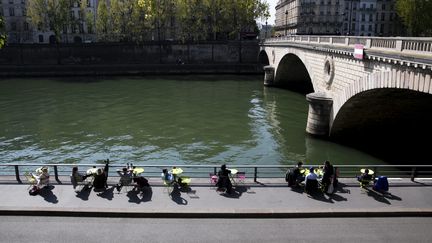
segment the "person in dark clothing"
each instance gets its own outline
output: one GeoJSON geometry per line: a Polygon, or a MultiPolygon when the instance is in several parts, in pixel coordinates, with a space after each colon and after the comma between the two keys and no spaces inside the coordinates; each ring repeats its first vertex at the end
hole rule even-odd
{"type": "Polygon", "coordinates": [[[95,190],[103,190],[107,188],[108,168],[109,170],[109,160],[106,160],[104,169],[100,168],[98,169],[96,174],[94,175],[93,186],[95,190]]]}
{"type": "Polygon", "coordinates": [[[294,186],[299,186],[299,182],[300,183],[305,180],[305,178],[302,174],[301,171],[303,168],[303,164],[302,162],[298,162],[296,167],[292,170],[288,173],[290,173],[288,176],[288,186],[291,186],[296,185],[294,186]]]}
{"type": "Polygon", "coordinates": [[[225,187],[227,193],[230,194],[232,193],[232,184],[230,180],[229,176],[231,172],[230,170],[226,169],[226,165],[224,164],[223,164],[218,172],[218,180],[216,184],[217,188],[218,186],[218,191],[224,190],[225,187]]]}
{"type": "Polygon", "coordinates": [[[135,185],[134,190],[136,189],[138,190],[142,190],[146,187],[150,187],[150,186],[147,179],[145,177],[141,176],[138,176],[133,178],[133,182],[136,183],[136,187],[135,185]]]}
{"type": "Polygon", "coordinates": [[[329,161],[325,161],[323,169],[323,173],[322,182],[321,180],[323,192],[327,192],[330,185],[332,181],[334,173],[334,169],[332,165],[331,165],[329,161]]]}

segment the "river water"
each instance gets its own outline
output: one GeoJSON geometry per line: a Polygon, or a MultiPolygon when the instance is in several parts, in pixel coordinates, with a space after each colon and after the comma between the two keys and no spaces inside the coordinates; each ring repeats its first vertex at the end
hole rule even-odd
{"type": "Polygon", "coordinates": [[[300,159],[308,164],[320,164],[325,160],[329,160],[335,164],[385,164],[386,162],[354,149],[327,141],[309,137],[305,132],[308,108],[304,95],[281,89],[263,87],[263,76],[194,76],[139,77],[9,79],[0,81],[0,163],[93,163],[108,158],[116,163],[169,164],[257,164],[264,165],[293,164],[300,159]]]}

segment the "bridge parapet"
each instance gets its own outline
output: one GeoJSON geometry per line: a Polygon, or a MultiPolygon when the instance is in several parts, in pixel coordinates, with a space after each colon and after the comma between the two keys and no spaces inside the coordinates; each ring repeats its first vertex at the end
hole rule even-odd
{"type": "Polygon", "coordinates": [[[269,46],[289,44],[301,44],[312,45],[316,47],[322,47],[338,49],[342,49],[346,50],[340,54],[351,55],[352,56],[355,44],[360,44],[364,45],[365,51],[368,59],[377,59],[377,55],[382,54],[386,57],[383,61],[391,61],[409,66],[419,66],[425,69],[432,69],[432,38],[395,37],[372,37],[350,36],[304,36],[293,35],[267,39],[260,44],[264,46],[269,46]],[[346,51],[347,49],[351,49],[353,51],[346,51]],[[409,61],[405,61],[402,59],[409,59],[409,61]]]}

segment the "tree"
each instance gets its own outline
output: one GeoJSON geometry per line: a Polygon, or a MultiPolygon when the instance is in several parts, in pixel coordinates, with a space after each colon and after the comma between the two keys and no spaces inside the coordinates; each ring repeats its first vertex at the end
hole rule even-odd
{"type": "Polygon", "coordinates": [[[109,15],[106,0],[102,0],[98,1],[97,13],[96,26],[96,32],[100,41],[108,41],[109,39],[109,34],[111,33],[111,29],[109,19],[109,15]]]}
{"type": "Polygon", "coordinates": [[[45,31],[50,30],[54,32],[55,39],[58,44],[61,39],[61,34],[64,27],[70,25],[71,19],[69,12],[70,2],[67,0],[27,0],[27,14],[32,24],[40,29],[45,31]]]}
{"type": "Polygon", "coordinates": [[[432,0],[397,0],[396,5],[397,13],[402,19],[405,25],[407,26],[409,34],[413,36],[432,36],[432,14],[431,16],[432,8],[432,0]]]}
{"type": "Polygon", "coordinates": [[[4,46],[6,38],[6,35],[4,33],[5,29],[4,31],[4,27],[3,16],[0,15],[0,48],[2,48],[4,46]]]}

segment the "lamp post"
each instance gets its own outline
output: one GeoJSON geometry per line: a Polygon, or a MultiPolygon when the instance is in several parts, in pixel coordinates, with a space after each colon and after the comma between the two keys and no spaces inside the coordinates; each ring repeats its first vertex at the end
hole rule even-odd
{"type": "Polygon", "coordinates": [[[267,31],[268,27],[267,23],[267,19],[266,18],[265,27],[265,35],[264,39],[268,38],[267,37],[267,31]]]}
{"type": "Polygon", "coordinates": [[[287,22],[288,10],[286,10],[285,13],[285,36],[287,36],[287,22]]]}

